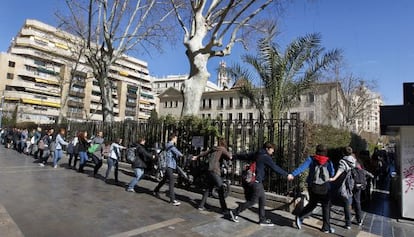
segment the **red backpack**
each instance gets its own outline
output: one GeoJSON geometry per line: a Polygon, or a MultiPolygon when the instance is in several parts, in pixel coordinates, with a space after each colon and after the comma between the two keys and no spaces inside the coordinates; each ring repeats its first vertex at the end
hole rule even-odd
{"type": "Polygon", "coordinates": [[[247,165],[246,165],[242,173],[242,180],[243,184],[249,184],[247,185],[253,184],[256,180],[256,161],[254,161],[247,165]]]}

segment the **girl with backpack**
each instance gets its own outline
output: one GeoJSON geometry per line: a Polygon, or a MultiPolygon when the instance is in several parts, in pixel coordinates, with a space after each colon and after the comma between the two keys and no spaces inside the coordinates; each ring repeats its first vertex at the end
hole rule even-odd
{"type": "Polygon", "coordinates": [[[353,155],[353,151],[351,147],[346,147],[344,152],[344,156],[339,162],[338,169],[334,177],[330,178],[330,182],[336,182],[335,186],[339,188],[338,190],[339,198],[342,202],[344,208],[345,220],[345,229],[351,229],[351,208],[353,193],[354,186],[354,182],[351,171],[356,167],[356,160],[353,155]]]}
{"type": "Polygon", "coordinates": [[[321,203],[322,209],[323,225],[321,231],[328,233],[334,233],[335,231],[330,224],[330,213],[331,203],[329,177],[334,176],[335,171],[332,163],[327,155],[327,147],[319,143],[316,148],[316,153],[314,156],[310,156],[296,169],[288,175],[288,180],[292,180],[306,170],[309,169],[309,173],[306,181],[308,184],[309,202],[296,217],[296,224],[298,229],[301,229],[301,225],[304,219],[309,216],[316,207],[318,203],[321,203]]]}

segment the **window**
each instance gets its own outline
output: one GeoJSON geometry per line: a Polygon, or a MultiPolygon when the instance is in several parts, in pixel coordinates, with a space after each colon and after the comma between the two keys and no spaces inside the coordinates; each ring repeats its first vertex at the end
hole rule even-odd
{"type": "Polygon", "coordinates": [[[233,99],[231,96],[229,99],[229,107],[232,108],[233,108],[233,99]]]}
{"type": "Polygon", "coordinates": [[[160,84],[159,83],[157,84],[158,88],[160,88],[160,84]]]}
{"type": "Polygon", "coordinates": [[[204,119],[205,118],[205,114],[203,114],[200,116],[204,119]]]}
{"type": "Polygon", "coordinates": [[[169,102],[165,101],[164,106],[166,109],[168,107],[168,103],[169,102]]]}
{"type": "Polygon", "coordinates": [[[209,114],[211,113],[207,114],[207,118],[211,119],[209,118],[211,118],[211,114],[209,114]]]}
{"type": "Polygon", "coordinates": [[[308,119],[310,122],[314,122],[314,112],[312,111],[310,111],[308,115],[308,119]]]}
{"type": "Polygon", "coordinates": [[[14,68],[15,66],[15,62],[11,61],[8,61],[8,66],[14,68]]]}
{"type": "Polygon", "coordinates": [[[210,98],[208,102],[209,102],[209,108],[213,107],[212,106],[212,100],[210,98]]]}
{"type": "Polygon", "coordinates": [[[219,113],[218,116],[218,117],[221,121],[223,118],[223,113],[219,113]]]}
{"type": "Polygon", "coordinates": [[[173,105],[173,102],[171,100],[170,102],[170,106],[172,109],[173,105]]]}
{"type": "Polygon", "coordinates": [[[315,99],[315,97],[313,93],[309,93],[308,96],[308,102],[310,103],[314,103],[315,99]]]}
{"type": "Polygon", "coordinates": [[[242,113],[238,113],[238,120],[240,120],[240,122],[243,118],[243,114],[242,113]]]}
{"type": "Polygon", "coordinates": [[[253,113],[249,113],[248,116],[248,118],[251,122],[253,119],[253,113]]]}
{"type": "Polygon", "coordinates": [[[168,88],[168,83],[165,83],[165,88],[168,88]]]}
{"type": "Polygon", "coordinates": [[[13,79],[14,78],[14,74],[12,73],[7,73],[7,79],[13,79]]]}
{"type": "Polygon", "coordinates": [[[178,107],[178,101],[175,101],[175,107],[178,107]]]}
{"type": "Polygon", "coordinates": [[[204,99],[203,98],[202,104],[202,108],[205,108],[206,104],[206,100],[204,99]]]}
{"type": "Polygon", "coordinates": [[[239,107],[241,107],[242,109],[243,105],[243,97],[240,97],[239,100],[239,107]]]}
{"type": "Polygon", "coordinates": [[[228,113],[228,120],[233,120],[232,113],[228,113]]]}
{"type": "Polygon", "coordinates": [[[220,105],[219,103],[221,109],[222,108],[224,107],[224,98],[222,98],[224,97],[220,98],[220,105]]]}

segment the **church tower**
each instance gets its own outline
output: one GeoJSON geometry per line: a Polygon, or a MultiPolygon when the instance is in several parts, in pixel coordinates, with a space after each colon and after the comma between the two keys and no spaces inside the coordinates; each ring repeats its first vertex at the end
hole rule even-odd
{"type": "Polygon", "coordinates": [[[221,61],[219,67],[218,75],[217,80],[217,86],[222,90],[224,90],[229,89],[230,85],[229,86],[230,80],[227,74],[226,69],[226,63],[223,61],[221,61]]]}

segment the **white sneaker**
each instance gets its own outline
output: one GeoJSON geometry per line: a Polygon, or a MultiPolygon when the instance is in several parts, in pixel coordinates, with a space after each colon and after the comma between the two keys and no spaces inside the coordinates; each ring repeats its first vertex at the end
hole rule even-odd
{"type": "Polygon", "coordinates": [[[133,189],[128,188],[126,191],[129,192],[131,192],[135,193],[135,190],[133,189]]]}
{"type": "Polygon", "coordinates": [[[173,207],[174,206],[179,206],[181,203],[179,201],[175,200],[172,202],[173,207]]]}
{"type": "Polygon", "coordinates": [[[42,163],[39,163],[40,168],[41,167],[42,167],[46,166],[42,163]]]}
{"type": "Polygon", "coordinates": [[[54,165],[53,169],[54,167],[56,170],[57,166],[58,165],[54,165]]]}

